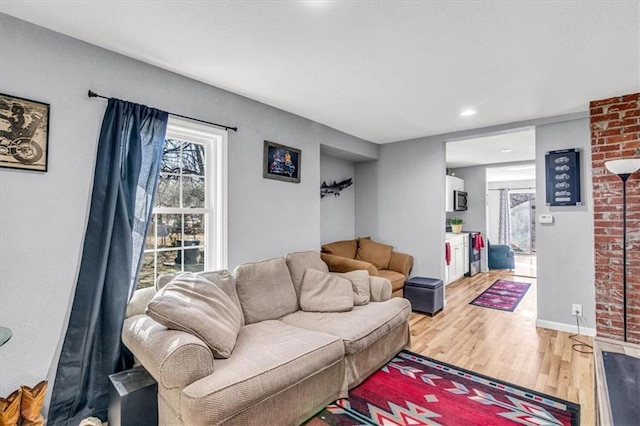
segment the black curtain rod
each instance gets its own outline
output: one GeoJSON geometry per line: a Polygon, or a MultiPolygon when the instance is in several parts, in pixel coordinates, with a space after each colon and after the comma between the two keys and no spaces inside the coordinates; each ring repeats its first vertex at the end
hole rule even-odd
{"type": "MultiPolygon", "coordinates": [[[[216,123],[211,122],[190,117],[182,115],[168,112],[173,116],[190,120],[211,125],[226,129],[227,130],[231,130],[237,133],[237,127],[232,127],[216,123]]],[[[100,98],[108,100],[112,98],[97,94],[97,93],[89,89],[88,93],[88,97],[93,98],[100,98]]]]}

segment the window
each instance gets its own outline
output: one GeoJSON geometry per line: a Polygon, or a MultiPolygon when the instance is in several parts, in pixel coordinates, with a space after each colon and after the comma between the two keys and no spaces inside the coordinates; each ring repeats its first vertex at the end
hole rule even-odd
{"type": "Polygon", "coordinates": [[[226,268],[227,232],[226,208],[227,202],[227,132],[208,126],[170,116],[168,124],[152,218],[149,224],[138,284],[138,288],[153,286],[158,275],[183,271],[194,272],[226,268]]]}

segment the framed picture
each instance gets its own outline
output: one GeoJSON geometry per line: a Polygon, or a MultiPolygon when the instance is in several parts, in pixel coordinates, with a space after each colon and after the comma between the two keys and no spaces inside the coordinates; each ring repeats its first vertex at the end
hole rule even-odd
{"type": "Polygon", "coordinates": [[[0,167],[47,172],[49,111],[49,104],[39,102],[0,93],[0,167]]]}
{"type": "Polygon", "coordinates": [[[581,206],[581,200],[579,149],[566,149],[564,150],[550,151],[545,154],[546,187],[546,204],[549,206],[581,206]]]}
{"type": "Polygon", "coordinates": [[[300,182],[301,150],[264,140],[264,147],[263,170],[263,177],[266,178],[298,183],[300,182]]]}

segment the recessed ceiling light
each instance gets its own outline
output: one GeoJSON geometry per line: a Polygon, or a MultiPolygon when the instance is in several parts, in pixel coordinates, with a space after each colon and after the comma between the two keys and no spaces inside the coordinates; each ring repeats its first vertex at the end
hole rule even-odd
{"type": "Polygon", "coordinates": [[[308,0],[303,2],[305,3],[305,4],[316,7],[321,7],[325,6],[328,2],[327,0],[308,0]]]}
{"type": "Polygon", "coordinates": [[[460,116],[465,117],[472,116],[476,114],[477,114],[478,111],[473,109],[466,109],[460,113],[460,116]]]}
{"type": "Polygon", "coordinates": [[[508,153],[513,152],[513,149],[505,149],[500,151],[502,152],[500,153],[508,153]]]}

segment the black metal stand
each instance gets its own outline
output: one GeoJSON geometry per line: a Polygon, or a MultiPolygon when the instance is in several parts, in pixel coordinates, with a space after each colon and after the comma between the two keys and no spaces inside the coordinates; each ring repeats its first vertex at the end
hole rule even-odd
{"type": "Polygon", "coordinates": [[[628,178],[631,174],[619,174],[618,176],[620,177],[623,183],[623,221],[622,238],[623,260],[623,319],[624,341],[627,342],[627,271],[626,238],[626,183],[628,178]]]}

